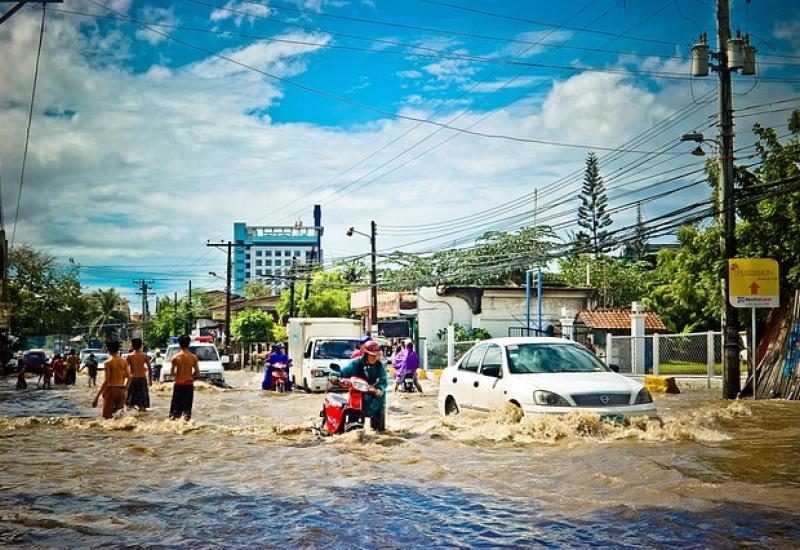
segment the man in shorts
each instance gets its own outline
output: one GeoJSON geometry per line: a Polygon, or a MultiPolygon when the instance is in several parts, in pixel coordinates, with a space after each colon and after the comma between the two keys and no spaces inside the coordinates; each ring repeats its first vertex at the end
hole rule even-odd
{"type": "Polygon", "coordinates": [[[118,411],[124,408],[127,387],[130,383],[131,375],[127,361],[119,356],[120,343],[116,341],[108,341],[106,346],[111,358],[104,362],[105,379],[94,398],[91,406],[97,408],[99,397],[103,395],[103,410],[102,414],[104,419],[110,419],[118,411]]]}
{"type": "Polygon", "coordinates": [[[189,421],[191,417],[194,390],[193,385],[194,379],[198,377],[200,373],[198,359],[189,350],[191,339],[188,335],[182,335],[178,341],[181,350],[171,359],[171,373],[174,383],[169,416],[170,420],[176,420],[182,417],[189,421]]]}
{"type": "Polygon", "coordinates": [[[66,372],[65,385],[75,385],[77,376],[77,372],[80,365],[80,359],[75,349],[71,349],[66,360],[66,372]]]}
{"type": "Polygon", "coordinates": [[[79,369],[81,370],[85,367],[88,372],[88,387],[96,387],[96,382],[98,370],[99,365],[94,354],[95,353],[91,353],[88,358],[84,365],[79,369]]]}
{"type": "Polygon", "coordinates": [[[126,359],[129,365],[132,378],[128,388],[126,400],[126,407],[131,408],[135,407],[140,411],[145,411],[150,405],[150,401],[148,387],[152,385],[152,379],[149,356],[142,352],[143,342],[141,338],[133,338],[132,343],[133,351],[128,355],[126,359]]]}

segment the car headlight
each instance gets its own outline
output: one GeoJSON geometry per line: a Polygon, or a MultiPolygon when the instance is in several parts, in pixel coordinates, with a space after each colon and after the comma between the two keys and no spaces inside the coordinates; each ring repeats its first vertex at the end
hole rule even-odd
{"type": "Polygon", "coordinates": [[[635,402],[635,404],[643,404],[652,403],[653,401],[652,397],[650,393],[646,388],[642,388],[637,395],[635,402]]]}
{"type": "Polygon", "coordinates": [[[558,394],[551,392],[542,390],[538,390],[533,392],[534,403],[538,405],[546,406],[569,407],[571,406],[567,400],[558,394]]]}

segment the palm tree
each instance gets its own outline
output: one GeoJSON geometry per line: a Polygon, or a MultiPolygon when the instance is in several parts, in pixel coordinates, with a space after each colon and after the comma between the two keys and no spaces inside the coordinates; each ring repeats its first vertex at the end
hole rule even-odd
{"type": "Polygon", "coordinates": [[[92,333],[97,336],[103,335],[107,338],[114,329],[108,326],[119,319],[119,313],[116,308],[121,299],[120,295],[113,287],[108,289],[98,289],[91,295],[92,303],[92,308],[91,312],[92,320],[90,324],[90,328],[92,333]]]}

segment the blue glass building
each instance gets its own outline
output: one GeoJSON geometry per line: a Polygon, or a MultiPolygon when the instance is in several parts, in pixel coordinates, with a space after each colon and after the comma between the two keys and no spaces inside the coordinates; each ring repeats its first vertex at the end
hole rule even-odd
{"type": "Polygon", "coordinates": [[[258,280],[277,289],[287,285],[292,264],[321,264],[323,258],[321,244],[323,229],[321,225],[321,209],[319,205],[314,206],[314,227],[308,227],[299,222],[292,226],[249,226],[243,222],[234,222],[234,249],[233,284],[235,292],[240,292],[249,281],[258,280]]]}

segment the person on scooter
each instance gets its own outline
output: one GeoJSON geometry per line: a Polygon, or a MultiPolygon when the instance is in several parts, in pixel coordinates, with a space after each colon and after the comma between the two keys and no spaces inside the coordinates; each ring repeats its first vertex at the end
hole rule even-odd
{"type": "Polygon", "coordinates": [[[363,355],[352,360],[337,373],[330,377],[332,383],[337,383],[340,378],[347,378],[355,376],[363,378],[375,389],[374,394],[364,394],[363,408],[365,416],[370,417],[370,425],[375,432],[383,432],[385,428],[385,414],[386,400],[385,393],[388,381],[387,374],[383,364],[380,360],[381,350],[378,342],[370,341],[363,346],[363,355]]]}
{"type": "Polygon", "coordinates": [[[357,350],[351,355],[351,359],[356,359],[363,356],[364,350],[365,345],[372,340],[371,336],[368,334],[361,337],[358,342],[359,346],[357,350]]]}
{"type": "Polygon", "coordinates": [[[413,341],[410,339],[405,339],[405,348],[395,356],[394,362],[395,374],[395,383],[394,392],[396,393],[399,387],[403,382],[404,377],[408,373],[412,374],[414,385],[419,393],[422,394],[422,388],[418,378],[417,372],[420,363],[418,354],[413,350],[413,341]]]}
{"type": "Polygon", "coordinates": [[[281,342],[277,342],[273,347],[272,353],[269,356],[266,361],[265,370],[265,376],[262,385],[262,389],[267,390],[271,390],[271,382],[273,365],[279,364],[283,364],[286,375],[286,391],[291,391],[291,383],[289,377],[289,373],[290,361],[288,357],[284,352],[284,347],[281,342]]]}

